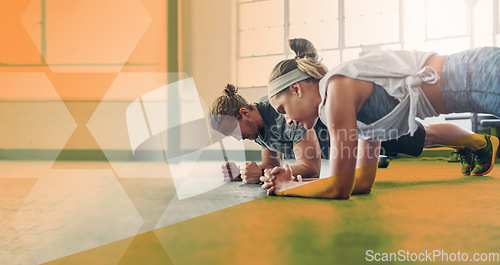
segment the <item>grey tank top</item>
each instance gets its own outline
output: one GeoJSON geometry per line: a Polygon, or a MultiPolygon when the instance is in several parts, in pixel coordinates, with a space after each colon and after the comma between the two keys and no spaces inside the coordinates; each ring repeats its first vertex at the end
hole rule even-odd
{"type": "Polygon", "coordinates": [[[373,122],[368,124],[357,120],[358,139],[370,141],[385,141],[398,138],[409,133],[413,135],[418,128],[415,117],[424,118],[440,115],[434,109],[420,87],[422,83],[434,84],[440,79],[436,70],[425,65],[426,60],[437,53],[433,52],[379,50],[371,52],[360,58],[340,64],[332,69],[320,80],[319,89],[322,101],[318,108],[318,114],[321,120],[326,124],[325,104],[327,96],[327,87],[329,79],[336,75],[371,82],[381,87],[392,97],[396,98],[398,103],[389,113],[373,122]]]}
{"type": "Polygon", "coordinates": [[[365,124],[371,124],[382,118],[388,114],[398,105],[399,101],[395,98],[391,96],[386,92],[384,88],[380,86],[375,84],[372,93],[368,99],[366,100],[361,109],[357,114],[357,120],[365,124]]]}

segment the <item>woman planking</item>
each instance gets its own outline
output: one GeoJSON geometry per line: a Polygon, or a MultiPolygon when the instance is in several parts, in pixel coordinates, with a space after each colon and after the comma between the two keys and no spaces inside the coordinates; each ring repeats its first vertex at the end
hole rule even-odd
{"type": "MultiPolygon", "coordinates": [[[[442,56],[432,52],[404,51],[375,51],[357,59],[342,64],[328,71],[318,60],[316,49],[310,42],[304,39],[292,39],[289,46],[296,54],[296,58],[280,61],[271,72],[268,95],[271,104],[277,112],[283,114],[289,123],[301,125],[308,129],[312,128],[319,118],[326,124],[331,138],[329,177],[306,184],[292,181],[290,167],[276,168],[262,176],[263,188],[276,195],[340,199],[348,199],[351,194],[369,193],[374,182],[380,142],[397,138],[407,134],[413,135],[417,128],[415,117],[424,118],[441,114],[466,112],[489,113],[500,117],[500,48],[478,48],[447,56],[442,56]]],[[[470,172],[473,175],[485,175],[492,170],[499,142],[495,136],[463,135],[459,132],[451,131],[441,140],[447,145],[461,147],[463,142],[476,141],[478,137],[484,137],[483,145],[476,145],[469,156],[473,161],[470,172]]]]}

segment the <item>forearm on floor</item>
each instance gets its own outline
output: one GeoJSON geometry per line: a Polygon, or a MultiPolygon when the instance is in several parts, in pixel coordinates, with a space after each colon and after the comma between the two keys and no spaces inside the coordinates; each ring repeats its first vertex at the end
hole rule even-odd
{"type": "Polygon", "coordinates": [[[313,167],[309,167],[303,164],[297,164],[291,166],[293,176],[296,176],[301,175],[303,179],[304,178],[319,178],[320,174],[320,170],[319,168],[317,169],[313,167]]]}
{"type": "Polygon", "coordinates": [[[279,164],[274,164],[262,162],[263,163],[258,164],[258,165],[261,169],[265,169],[267,168],[271,169],[277,166],[282,166],[279,164]]]}
{"type": "Polygon", "coordinates": [[[352,194],[368,194],[370,193],[375,180],[375,177],[378,164],[376,162],[375,164],[369,165],[361,168],[357,168],[355,172],[355,180],[354,187],[352,191],[352,194]]]}
{"type": "Polygon", "coordinates": [[[293,183],[291,188],[275,194],[277,195],[287,196],[319,198],[338,199],[344,199],[348,198],[350,194],[369,194],[374,183],[377,168],[377,164],[372,164],[355,170],[354,177],[355,177],[354,186],[351,192],[345,189],[344,190],[340,189],[340,177],[349,178],[348,174],[341,174],[346,176],[334,177],[329,177],[317,180],[318,179],[304,179],[302,183],[297,182],[293,183]]]}
{"type": "Polygon", "coordinates": [[[280,192],[276,192],[276,195],[283,196],[303,197],[312,198],[339,199],[348,199],[351,193],[351,189],[342,188],[341,181],[342,183],[342,178],[347,178],[352,177],[353,172],[350,173],[342,174],[338,176],[333,176],[321,179],[299,183],[292,184],[293,187],[280,192]]]}

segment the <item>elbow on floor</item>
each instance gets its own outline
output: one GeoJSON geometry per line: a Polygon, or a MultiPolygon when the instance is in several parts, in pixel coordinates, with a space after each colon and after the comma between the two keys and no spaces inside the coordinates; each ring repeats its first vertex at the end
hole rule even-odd
{"type": "Polygon", "coordinates": [[[349,193],[342,193],[341,195],[340,193],[337,199],[349,199],[351,194],[349,193]]]}
{"type": "Polygon", "coordinates": [[[371,189],[372,185],[364,187],[363,187],[356,192],[356,194],[369,194],[371,193],[371,189]]]}
{"type": "Polygon", "coordinates": [[[331,197],[329,198],[334,199],[349,199],[351,194],[351,191],[346,189],[340,189],[333,193],[331,197]]]}
{"type": "Polygon", "coordinates": [[[362,190],[358,193],[361,194],[370,194],[371,193],[371,189],[370,188],[368,189],[362,190]]]}
{"type": "Polygon", "coordinates": [[[309,175],[309,178],[319,178],[320,176],[320,170],[318,169],[316,170],[312,170],[309,175]]]}
{"type": "Polygon", "coordinates": [[[319,178],[320,176],[320,172],[321,168],[319,167],[309,166],[311,167],[307,167],[307,168],[302,174],[302,178],[319,178]]]}

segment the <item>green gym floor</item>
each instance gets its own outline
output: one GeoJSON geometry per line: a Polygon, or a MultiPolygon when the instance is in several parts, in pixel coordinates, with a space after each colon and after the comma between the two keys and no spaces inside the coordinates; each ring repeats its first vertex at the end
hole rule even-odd
{"type": "MultiPolygon", "coordinates": [[[[440,160],[398,159],[390,162],[389,168],[378,170],[377,179],[371,194],[354,196],[347,200],[332,200],[274,197],[267,197],[258,185],[231,182],[209,192],[189,198],[176,205],[169,203],[172,213],[178,213],[177,219],[167,220],[161,228],[154,225],[162,218],[161,214],[173,196],[172,182],[164,179],[119,179],[120,184],[129,196],[144,221],[143,233],[51,261],[45,264],[97,265],[166,264],[252,264],[354,264],[375,263],[388,264],[407,263],[401,261],[402,256],[415,259],[417,254],[438,251],[447,254],[449,259],[461,264],[486,263],[472,261],[474,253],[500,253],[500,169],[496,168],[487,176],[477,177],[460,175],[460,164],[440,160]],[[398,253],[400,261],[377,262],[368,260],[375,258],[375,253],[398,253]],[[205,208],[208,213],[195,217],[189,216],[194,208],[205,208]],[[457,253],[461,258],[468,257],[468,262],[458,262],[457,253]],[[210,213],[211,205],[217,205],[212,209],[225,208],[210,213]]],[[[33,251],[23,245],[18,226],[12,224],[17,212],[36,183],[36,178],[2,177],[0,188],[4,231],[1,256],[11,258],[11,262],[1,264],[37,264],[36,257],[27,258],[33,251]]],[[[4,167],[14,172],[19,165],[4,163],[4,167]]],[[[443,256],[436,256],[435,261],[441,263],[443,256]]],[[[80,166],[76,163],[67,165],[68,168],[80,166]]],[[[427,264],[434,262],[427,260],[416,263],[427,264]]],[[[490,255],[489,260],[499,256],[490,255]]]]}

